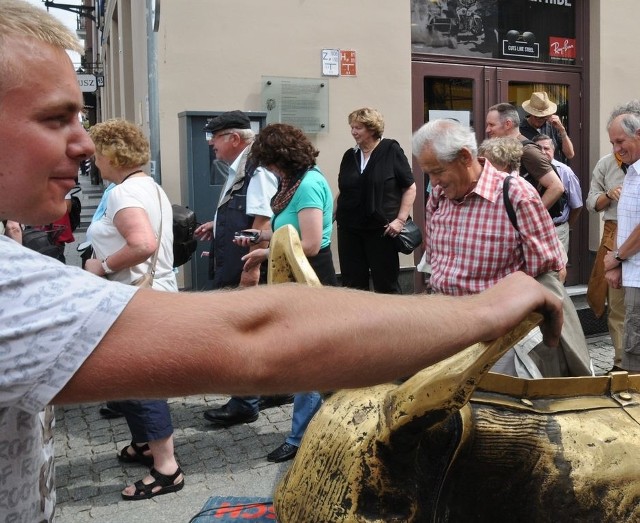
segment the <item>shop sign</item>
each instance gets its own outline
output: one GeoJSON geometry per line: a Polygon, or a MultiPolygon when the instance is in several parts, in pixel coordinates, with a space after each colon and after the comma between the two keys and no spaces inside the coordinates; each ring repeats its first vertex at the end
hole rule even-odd
{"type": "Polygon", "coordinates": [[[576,59],[576,40],[572,38],[550,37],[549,40],[549,54],[550,58],[576,59]]]}

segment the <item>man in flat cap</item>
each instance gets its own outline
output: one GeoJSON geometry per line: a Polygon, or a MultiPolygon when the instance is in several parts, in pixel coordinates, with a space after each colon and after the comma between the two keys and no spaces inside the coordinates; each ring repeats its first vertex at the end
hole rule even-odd
{"type": "MultiPolygon", "coordinates": [[[[247,161],[254,135],[249,117],[239,109],[220,114],[208,122],[204,129],[208,143],[214,150],[216,158],[228,164],[228,176],[220,195],[213,221],[205,223],[196,229],[195,233],[201,240],[211,240],[210,259],[210,274],[215,289],[257,286],[261,277],[260,267],[247,271],[242,270],[244,263],[241,259],[247,252],[246,248],[236,245],[233,241],[235,232],[251,228],[261,230],[270,228],[271,209],[270,202],[277,189],[277,178],[264,168],[250,166],[247,161]]],[[[292,397],[234,397],[222,407],[208,410],[204,413],[205,419],[218,426],[225,427],[240,423],[249,423],[257,420],[260,409],[290,401],[292,397]]],[[[249,249],[268,246],[258,242],[249,249]]]]}
{"type": "Polygon", "coordinates": [[[573,144],[566,130],[557,114],[557,105],[550,100],[546,92],[533,92],[530,98],[522,103],[522,108],[528,114],[522,122],[520,126],[520,133],[528,139],[533,140],[536,135],[543,134],[549,136],[553,142],[554,148],[554,158],[558,161],[564,163],[573,158],[575,154],[573,144]]]}

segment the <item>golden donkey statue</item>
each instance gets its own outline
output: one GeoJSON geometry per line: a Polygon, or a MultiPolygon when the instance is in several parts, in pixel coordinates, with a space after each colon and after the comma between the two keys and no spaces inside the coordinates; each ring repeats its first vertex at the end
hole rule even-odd
{"type": "MultiPolygon", "coordinates": [[[[488,372],[495,361],[542,320],[539,315],[532,315],[510,334],[491,343],[479,343],[418,373],[401,383],[392,383],[361,389],[339,391],[329,396],[308,427],[297,456],[274,493],[274,504],[279,523],[390,522],[640,522],[640,377],[621,372],[599,377],[523,379],[488,372]]],[[[275,232],[271,245],[269,283],[295,281],[311,285],[320,285],[302,252],[295,230],[286,227],[275,232]]]]}

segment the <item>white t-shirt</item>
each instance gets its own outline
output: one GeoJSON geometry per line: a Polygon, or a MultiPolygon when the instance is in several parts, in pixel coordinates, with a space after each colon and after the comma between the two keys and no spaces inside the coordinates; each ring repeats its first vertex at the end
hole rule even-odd
{"type": "Polygon", "coordinates": [[[246,195],[246,203],[247,215],[252,216],[261,216],[271,218],[273,212],[271,208],[271,200],[277,191],[278,185],[278,181],[274,174],[262,167],[257,167],[254,172],[249,182],[246,195]]]}
{"type": "MultiPolygon", "coordinates": [[[[117,212],[125,208],[141,208],[145,210],[157,237],[160,227],[160,207],[156,187],[159,190],[162,202],[162,237],[155,270],[155,276],[153,284],[153,289],[177,292],[178,288],[173,267],[173,215],[171,205],[165,193],[149,175],[140,177],[133,177],[114,187],[109,193],[104,216],[90,225],[87,235],[91,237],[91,243],[94,249],[96,258],[102,260],[116,252],[126,245],[126,240],[118,231],[113,221],[117,212]]],[[[153,255],[144,262],[135,266],[121,270],[106,277],[111,280],[129,284],[146,273],[151,265],[153,255]]]]}
{"type": "Polygon", "coordinates": [[[110,283],[79,268],[68,266],[26,248],[6,237],[0,237],[0,517],[0,521],[35,522],[52,520],[55,503],[53,427],[54,423],[53,408],[47,405],[64,386],[95,348],[118,317],[138,288],[110,283]]]}

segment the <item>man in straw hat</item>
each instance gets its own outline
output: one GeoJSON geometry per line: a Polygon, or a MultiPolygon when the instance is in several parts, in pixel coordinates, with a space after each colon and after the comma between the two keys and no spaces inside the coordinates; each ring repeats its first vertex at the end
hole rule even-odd
{"type": "Polygon", "coordinates": [[[556,160],[564,163],[573,158],[575,154],[573,144],[566,130],[557,114],[557,105],[550,100],[546,92],[533,92],[529,100],[523,101],[522,106],[523,110],[527,113],[527,116],[520,126],[520,133],[532,141],[536,135],[544,134],[550,137],[553,142],[555,151],[554,156],[556,160]]]}

